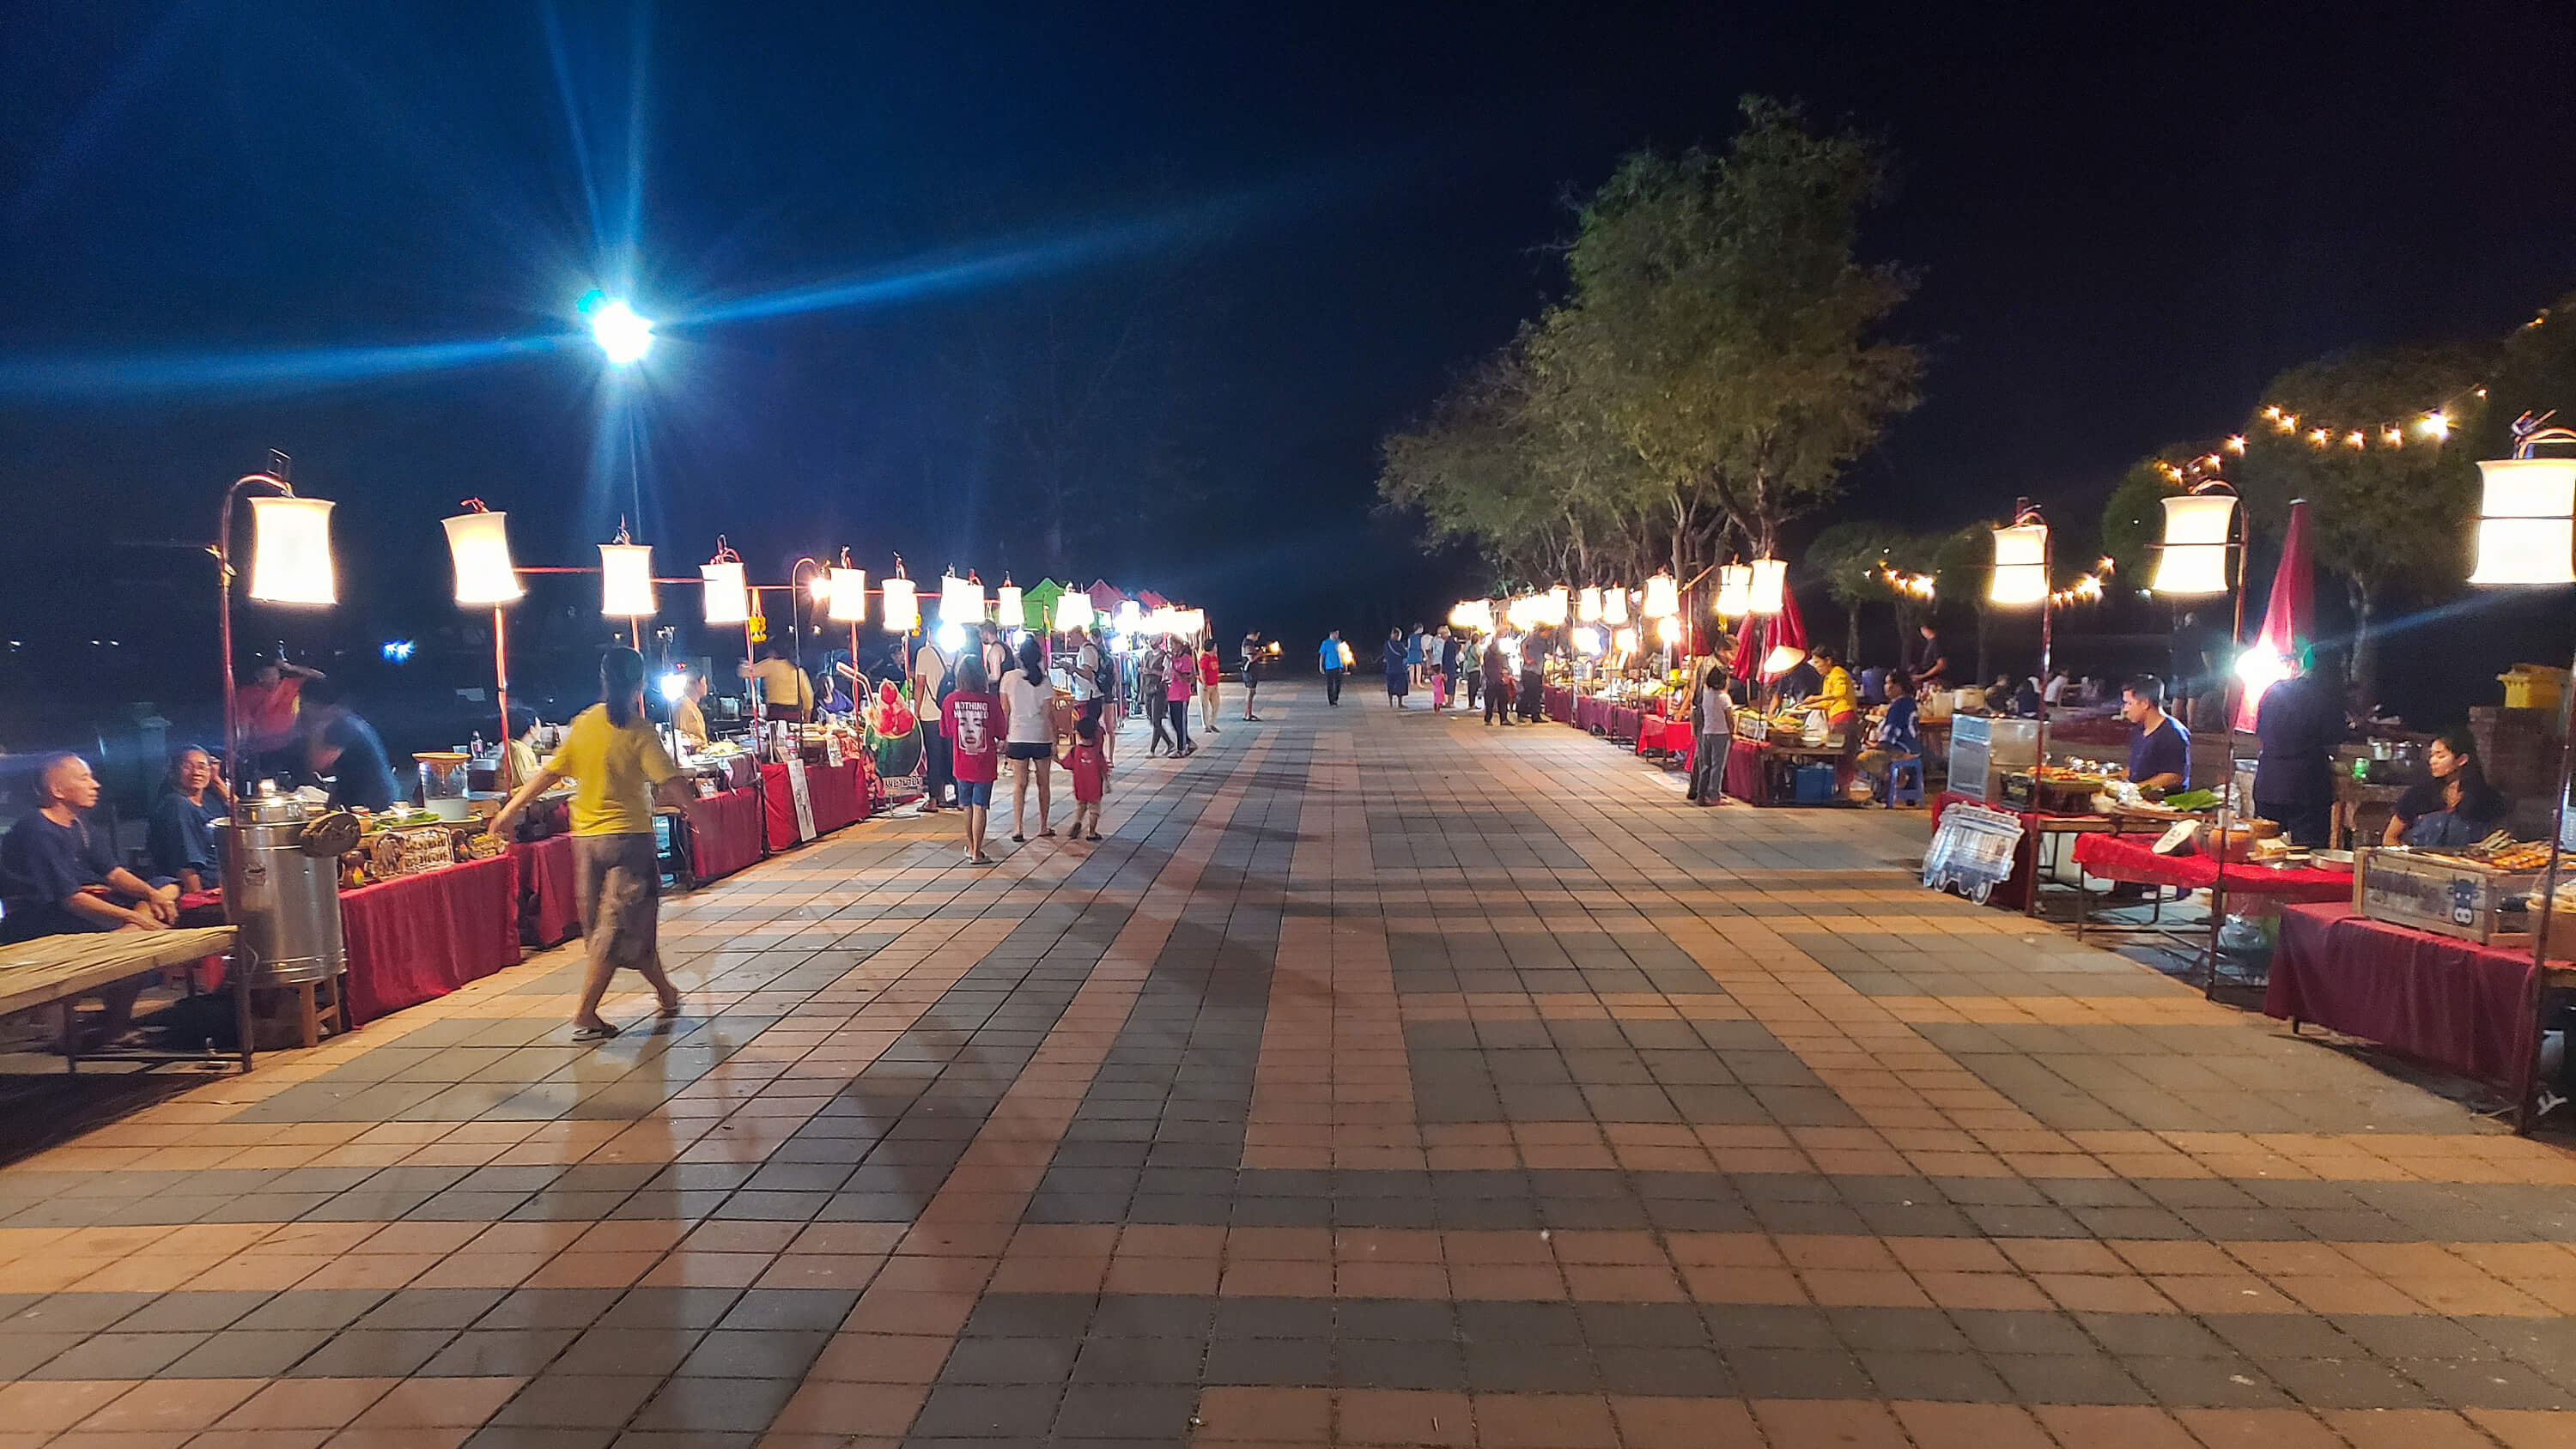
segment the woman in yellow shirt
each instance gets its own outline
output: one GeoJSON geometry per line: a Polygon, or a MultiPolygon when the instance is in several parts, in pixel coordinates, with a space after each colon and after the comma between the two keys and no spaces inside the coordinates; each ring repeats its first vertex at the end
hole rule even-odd
{"type": "Polygon", "coordinates": [[[679,1016],[682,997],[658,961],[658,859],[653,828],[653,798],[686,811],[696,800],[643,712],[644,661],[633,649],[613,649],[602,657],[603,702],[575,717],[553,757],[512,795],[491,823],[494,833],[508,839],[528,804],[561,779],[571,778],[576,892],[590,966],[574,1020],[575,1041],[600,1041],[619,1034],[598,1012],[617,967],[635,968],[655,990],[665,1022],[679,1016]]]}

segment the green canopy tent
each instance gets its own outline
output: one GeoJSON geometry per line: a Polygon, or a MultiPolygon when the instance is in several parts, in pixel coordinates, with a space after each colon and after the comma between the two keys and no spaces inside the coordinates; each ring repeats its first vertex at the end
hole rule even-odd
{"type": "Polygon", "coordinates": [[[1066,591],[1066,586],[1051,580],[1044,579],[1037,585],[1026,589],[1023,594],[1024,604],[1034,618],[1041,620],[1048,631],[1052,632],[1056,629],[1055,616],[1057,603],[1066,591]]]}

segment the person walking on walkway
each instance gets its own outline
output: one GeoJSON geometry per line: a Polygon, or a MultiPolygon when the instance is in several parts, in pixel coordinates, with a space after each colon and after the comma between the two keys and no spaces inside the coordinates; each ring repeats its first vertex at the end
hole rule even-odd
{"type": "Polygon", "coordinates": [[[1319,667],[1325,681],[1328,705],[1338,707],[1347,664],[1348,646],[1343,642],[1338,629],[1329,630],[1319,649],[1319,667]]]}
{"type": "Polygon", "coordinates": [[[655,799],[688,815],[698,802],[642,708],[645,662],[634,649],[618,648],[603,654],[600,671],[603,700],[574,718],[552,758],[513,794],[492,820],[492,834],[509,840],[528,805],[563,778],[575,783],[570,809],[574,840],[575,892],[589,966],[573,1020],[575,1041],[601,1041],[620,1033],[600,1016],[599,1008],[617,968],[634,968],[656,991],[661,1021],[675,1021],[682,1009],[682,994],[665,973],[658,956],[659,865],[653,817],[655,799]]]}
{"type": "Polygon", "coordinates": [[[992,794],[998,777],[1003,729],[1003,703],[994,693],[977,655],[959,659],[955,672],[955,687],[947,699],[939,726],[948,739],[959,809],[963,817],[966,864],[993,865],[986,848],[992,794]]]}
{"type": "Polygon", "coordinates": [[[1382,664],[1391,707],[1402,709],[1414,675],[1419,666],[1418,635],[1410,649],[1401,627],[1391,628],[1382,656],[1382,664]]]}
{"type": "Polygon", "coordinates": [[[1004,754],[1013,764],[1013,842],[1025,842],[1024,810],[1031,775],[1035,776],[1039,805],[1039,836],[1052,838],[1056,833],[1049,821],[1051,810],[1051,778],[1055,749],[1054,694],[1046,672],[1044,651],[1036,636],[1024,638],[1019,647],[1017,667],[1003,679],[1001,689],[1005,734],[1004,754]]]}
{"type": "Polygon", "coordinates": [[[1173,750],[1174,757],[1185,757],[1195,752],[1196,747],[1189,738],[1189,705],[1198,680],[1198,664],[1190,647],[1185,641],[1175,644],[1168,661],[1164,703],[1175,742],[1173,750]]]}
{"type": "Polygon", "coordinates": [[[1448,625],[1442,625],[1437,636],[1437,661],[1440,678],[1434,693],[1435,710],[1444,709],[1458,700],[1462,671],[1465,659],[1465,643],[1448,625]]]}
{"type": "Polygon", "coordinates": [[[1171,738],[1168,727],[1167,682],[1170,659],[1164,644],[1158,642],[1147,647],[1139,659],[1137,700],[1150,724],[1153,736],[1148,748],[1149,757],[1168,749],[1177,756],[1179,747],[1171,738]]]}
{"type": "Polygon", "coordinates": [[[1544,647],[1535,632],[1522,634],[1521,640],[1518,702],[1521,719],[1532,724],[1544,720],[1544,647]]]}
{"type": "Polygon", "coordinates": [[[1211,639],[1197,651],[1198,682],[1201,688],[1201,716],[1203,732],[1211,735],[1218,732],[1216,721],[1219,703],[1219,687],[1221,676],[1221,659],[1211,639]]]}
{"type": "Polygon", "coordinates": [[[1512,688],[1509,662],[1503,651],[1500,635],[1488,638],[1481,662],[1481,671],[1484,681],[1484,723],[1490,726],[1495,723],[1498,715],[1503,726],[1513,725],[1512,688]]]}
{"type": "Polygon", "coordinates": [[[1423,686],[1422,671],[1426,656],[1425,635],[1422,625],[1416,624],[1405,640],[1405,662],[1408,673],[1408,689],[1423,686]]]}
{"type": "Polygon", "coordinates": [[[1240,671],[1244,692],[1242,715],[1243,720],[1257,722],[1259,718],[1255,711],[1255,699],[1264,664],[1264,646],[1258,630],[1245,635],[1242,647],[1240,671]]]}

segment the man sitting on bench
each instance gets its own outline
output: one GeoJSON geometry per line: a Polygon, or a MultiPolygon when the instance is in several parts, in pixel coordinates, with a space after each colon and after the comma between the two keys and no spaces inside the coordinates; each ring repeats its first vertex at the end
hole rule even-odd
{"type": "MultiPolygon", "coordinates": [[[[14,822],[0,845],[0,941],[17,942],[53,934],[166,930],[177,918],[178,885],[152,886],[117,863],[112,844],[104,831],[93,830],[84,816],[100,799],[100,787],[89,765],[75,754],[48,754],[37,763],[35,794],[40,807],[14,822]]],[[[99,993],[105,1007],[98,1040],[107,1045],[123,1045],[131,1029],[133,1006],[148,978],[136,976],[99,993]]]]}

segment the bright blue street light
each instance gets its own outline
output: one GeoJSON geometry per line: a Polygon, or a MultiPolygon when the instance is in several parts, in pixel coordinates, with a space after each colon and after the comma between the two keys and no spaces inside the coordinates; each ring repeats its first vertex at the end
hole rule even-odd
{"type": "Polygon", "coordinates": [[[590,326],[594,340],[610,363],[624,367],[641,360],[649,350],[653,339],[653,326],[649,320],[637,314],[625,300],[613,298],[595,288],[580,299],[578,309],[590,326]]]}

